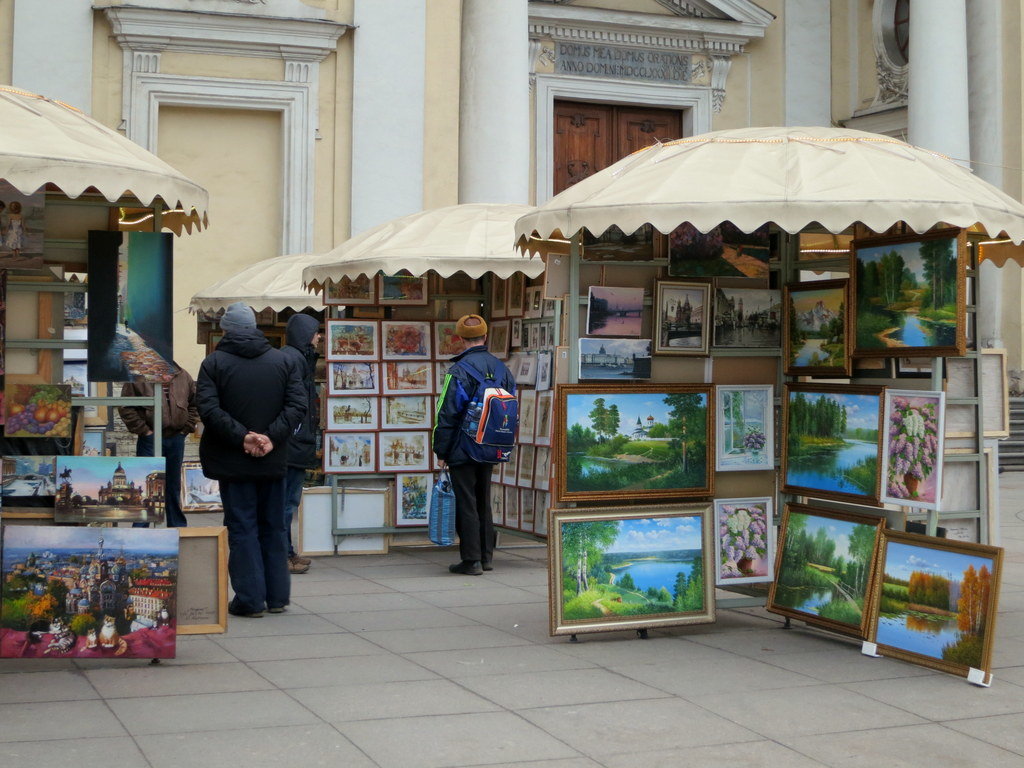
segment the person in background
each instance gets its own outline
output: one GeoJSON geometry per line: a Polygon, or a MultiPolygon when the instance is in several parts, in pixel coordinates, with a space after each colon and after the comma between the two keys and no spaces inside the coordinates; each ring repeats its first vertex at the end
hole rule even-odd
{"type": "Polygon", "coordinates": [[[288,549],[289,569],[292,574],[304,574],[310,569],[311,559],[297,555],[292,544],[292,521],[301,501],[302,491],[307,468],[317,466],[319,462],[316,452],[316,434],[319,429],[319,406],[314,374],[318,356],[317,347],[321,337],[319,319],[299,312],[288,319],[286,327],[285,345],[282,350],[303,374],[303,382],[307,400],[307,411],[297,430],[289,439],[286,480],[285,521],[288,534],[288,549]]]}
{"type": "Polygon", "coordinates": [[[481,373],[485,380],[514,394],[516,385],[513,376],[503,362],[486,350],[487,323],[480,315],[470,314],[457,320],[456,334],[463,339],[465,350],[454,357],[446,375],[438,401],[433,436],[433,448],[442,469],[448,467],[455,496],[456,522],[461,561],[448,567],[451,573],[479,575],[485,570],[493,570],[492,560],[496,537],[492,517],[490,500],[492,463],[477,462],[466,450],[464,442],[471,439],[460,429],[468,406],[477,394],[479,383],[461,366],[471,366],[481,373]]]}
{"type": "MultiPolygon", "coordinates": [[[[174,364],[178,371],[172,376],[164,377],[163,385],[161,443],[161,455],[166,458],[165,501],[167,527],[187,527],[187,521],[181,506],[181,468],[184,456],[185,437],[195,431],[199,419],[196,404],[196,385],[190,374],[183,368],[174,364]]],[[[120,406],[118,411],[128,430],[137,436],[136,456],[154,456],[154,410],[152,406],[120,406]]],[[[122,386],[121,395],[125,397],[153,397],[154,385],[139,378],[122,386]]],[[[132,527],[147,527],[147,523],[137,523],[132,527]]]]}
{"type": "Polygon", "coordinates": [[[256,327],[254,311],[239,301],[229,306],[219,322],[225,336],[201,365],[197,382],[197,405],[204,427],[200,445],[200,458],[205,476],[219,481],[229,545],[228,573],[235,595],[227,608],[231,615],[258,618],[266,611],[281,614],[291,599],[284,514],[288,443],[304,416],[308,405],[301,372],[282,351],[273,349],[263,333],[256,327]]]}

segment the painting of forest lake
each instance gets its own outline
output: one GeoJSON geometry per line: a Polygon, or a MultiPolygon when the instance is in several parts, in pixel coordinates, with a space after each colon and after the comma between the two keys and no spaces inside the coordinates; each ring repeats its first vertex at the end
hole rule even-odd
{"type": "Polygon", "coordinates": [[[999,548],[887,531],[883,545],[883,575],[877,599],[877,616],[870,639],[878,645],[879,652],[956,674],[966,675],[969,669],[989,670],[1003,551],[999,548]]]}
{"type": "Polygon", "coordinates": [[[790,503],[786,508],[782,525],[780,552],[777,557],[775,579],[768,598],[768,610],[835,631],[860,637],[866,637],[868,612],[864,609],[872,585],[877,539],[885,518],[856,513],[837,512],[790,503]]]}
{"type": "Polygon", "coordinates": [[[179,536],[175,528],[151,529],[32,526],[8,526],[4,528],[0,574],[3,585],[0,632],[0,658],[174,658],[176,643],[176,616],[179,536]]]}
{"type": "Polygon", "coordinates": [[[607,510],[553,510],[551,525],[555,540],[550,548],[551,635],[709,622],[714,620],[713,581],[707,563],[709,524],[707,505],[693,505],[686,507],[654,507],[621,514],[609,514],[607,510]]]}
{"type": "Polygon", "coordinates": [[[559,500],[708,496],[712,491],[713,475],[709,470],[709,451],[713,449],[713,437],[710,433],[708,411],[711,395],[711,387],[700,385],[633,385],[628,388],[608,384],[559,386],[559,440],[564,471],[559,473],[559,500]]]}
{"type": "Polygon", "coordinates": [[[623,339],[607,338],[597,339],[579,338],[579,379],[616,379],[620,380],[649,379],[651,375],[651,341],[646,339],[623,339]]]}
{"type": "Polygon", "coordinates": [[[960,257],[966,246],[965,235],[959,230],[944,230],[933,234],[894,238],[878,238],[855,241],[852,269],[855,306],[855,354],[902,356],[948,354],[961,357],[965,350],[965,280],[966,260],[960,257]]]}
{"type": "Polygon", "coordinates": [[[787,389],[784,456],[784,492],[848,500],[878,500],[880,487],[879,435],[880,431],[881,387],[816,387],[812,385],[789,385],[787,389]]]}

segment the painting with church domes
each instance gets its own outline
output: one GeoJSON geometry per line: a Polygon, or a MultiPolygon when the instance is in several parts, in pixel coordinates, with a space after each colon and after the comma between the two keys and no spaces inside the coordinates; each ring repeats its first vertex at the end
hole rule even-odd
{"type": "Polygon", "coordinates": [[[654,355],[684,355],[707,356],[709,348],[710,308],[711,300],[710,285],[706,283],[693,283],[662,281],[657,283],[654,311],[655,318],[654,355]]]}
{"type": "Polygon", "coordinates": [[[33,526],[4,526],[0,564],[0,584],[3,590],[0,605],[0,658],[174,658],[176,645],[179,532],[173,528],[154,529],[33,526]]]}
{"type": "Polygon", "coordinates": [[[165,513],[165,459],[161,457],[104,457],[58,456],[56,462],[56,489],[55,523],[125,522],[163,523],[165,513]]]}

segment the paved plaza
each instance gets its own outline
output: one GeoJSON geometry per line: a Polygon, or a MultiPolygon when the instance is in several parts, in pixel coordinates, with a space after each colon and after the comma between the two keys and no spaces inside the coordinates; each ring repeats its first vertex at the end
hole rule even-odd
{"type": "Polygon", "coordinates": [[[232,618],[228,634],[179,638],[178,659],[153,666],[143,661],[0,660],[0,765],[66,768],[70,765],[149,766],[239,766],[385,768],[496,765],[566,768],[673,766],[811,767],[1024,766],[1024,472],[1001,475],[1002,542],[1006,549],[991,689],[909,664],[862,656],[858,644],[795,623],[790,631],[763,609],[719,610],[717,624],[652,632],[646,641],[629,632],[582,636],[579,644],[548,636],[546,549],[510,537],[496,554],[494,571],[479,577],[449,575],[444,567],[456,557],[445,549],[402,549],[385,556],[319,558],[308,574],[294,577],[290,612],[256,619],[232,618]]]}

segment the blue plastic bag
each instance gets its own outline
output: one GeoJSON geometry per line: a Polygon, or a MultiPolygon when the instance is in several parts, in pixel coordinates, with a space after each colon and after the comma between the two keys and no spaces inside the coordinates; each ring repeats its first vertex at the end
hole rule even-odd
{"type": "Polygon", "coordinates": [[[439,546],[448,546],[455,543],[455,525],[456,501],[449,474],[446,469],[441,471],[432,491],[429,517],[428,534],[431,541],[439,546]]]}

